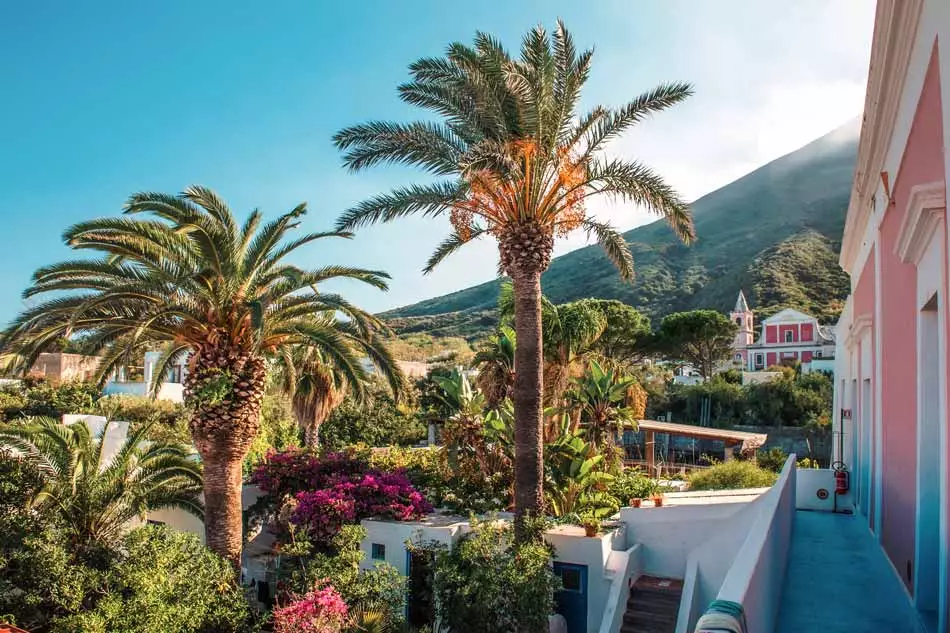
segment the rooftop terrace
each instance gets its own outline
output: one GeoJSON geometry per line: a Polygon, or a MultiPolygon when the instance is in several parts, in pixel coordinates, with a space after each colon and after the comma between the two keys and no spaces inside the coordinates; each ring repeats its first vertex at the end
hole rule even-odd
{"type": "Polygon", "coordinates": [[[923,629],[903,587],[868,528],[864,519],[857,516],[798,510],[795,514],[793,535],[776,629],[776,633],[846,633],[879,631],[891,633],[923,633],[923,629]]]}

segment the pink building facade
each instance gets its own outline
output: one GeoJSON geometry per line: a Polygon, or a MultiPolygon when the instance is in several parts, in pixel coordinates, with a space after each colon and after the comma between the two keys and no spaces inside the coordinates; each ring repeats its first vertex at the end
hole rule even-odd
{"type": "Polygon", "coordinates": [[[799,362],[806,366],[814,360],[834,359],[835,349],[834,328],[820,325],[815,318],[794,309],[785,309],[766,319],[762,323],[758,338],[756,339],[753,313],[748,306],[744,294],[740,291],[736,305],[729,317],[738,327],[734,347],[734,364],[748,371],[760,371],[782,363],[799,362]]]}
{"type": "Polygon", "coordinates": [[[924,620],[940,631],[948,631],[948,573],[950,513],[948,459],[950,436],[947,404],[950,387],[947,363],[950,339],[946,204],[948,165],[945,154],[950,136],[950,2],[938,0],[879,0],[877,11],[867,95],[855,176],[842,244],[841,264],[851,277],[851,293],[837,327],[835,411],[835,458],[849,467],[857,512],[864,517],[924,620]]]}

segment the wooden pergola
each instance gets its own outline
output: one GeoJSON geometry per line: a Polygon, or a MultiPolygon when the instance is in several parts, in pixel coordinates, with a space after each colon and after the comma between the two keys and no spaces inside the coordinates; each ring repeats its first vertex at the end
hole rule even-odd
{"type": "Polygon", "coordinates": [[[725,458],[728,462],[732,457],[732,449],[739,447],[742,454],[754,454],[757,449],[764,445],[768,434],[755,433],[651,420],[639,420],[637,429],[645,433],[645,455],[648,472],[652,473],[655,469],[655,433],[663,433],[696,439],[717,440],[723,441],[726,447],[725,458]]]}

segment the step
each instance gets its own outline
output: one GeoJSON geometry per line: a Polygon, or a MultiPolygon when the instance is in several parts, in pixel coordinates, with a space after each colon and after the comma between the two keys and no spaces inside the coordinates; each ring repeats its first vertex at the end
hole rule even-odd
{"type": "Polygon", "coordinates": [[[646,600],[663,602],[664,601],[679,601],[681,597],[681,593],[664,593],[648,591],[642,591],[635,588],[631,591],[628,602],[635,600],[646,600]]]}
{"type": "Polygon", "coordinates": [[[648,576],[641,576],[630,590],[620,632],[625,633],[674,633],[682,590],[682,580],[648,576]]]}
{"type": "Polygon", "coordinates": [[[671,614],[674,619],[679,609],[679,603],[664,603],[642,602],[628,603],[627,610],[628,613],[635,612],[641,612],[660,615],[671,614]]]}

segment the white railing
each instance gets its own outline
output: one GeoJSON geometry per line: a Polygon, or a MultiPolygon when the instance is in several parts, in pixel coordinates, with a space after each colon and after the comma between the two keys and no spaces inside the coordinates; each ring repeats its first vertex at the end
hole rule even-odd
{"type": "Polygon", "coordinates": [[[698,620],[712,599],[729,600],[742,604],[746,612],[750,631],[764,633],[772,631],[781,587],[783,583],[794,510],[796,466],[795,455],[790,455],[779,478],[770,490],[739,513],[726,525],[719,526],[717,534],[689,554],[675,633],[688,633],[694,630],[698,620]]]}
{"type": "Polygon", "coordinates": [[[688,559],[686,572],[683,583],[683,587],[677,619],[676,633],[685,633],[691,630],[693,625],[699,618],[699,599],[700,589],[699,564],[695,556],[688,559]]]}
{"type": "Polygon", "coordinates": [[[639,543],[625,550],[612,552],[612,557],[616,557],[618,561],[609,589],[600,627],[598,633],[619,633],[626,610],[628,593],[631,583],[640,573],[640,557],[641,547],[639,543]]]}
{"type": "Polygon", "coordinates": [[[762,510],[749,532],[739,554],[729,571],[716,599],[740,603],[745,611],[748,630],[757,633],[770,633],[774,628],[778,613],[791,541],[795,509],[796,481],[796,457],[793,453],[788,458],[778,480],[771,491],[762,500],[762,510]]]}

